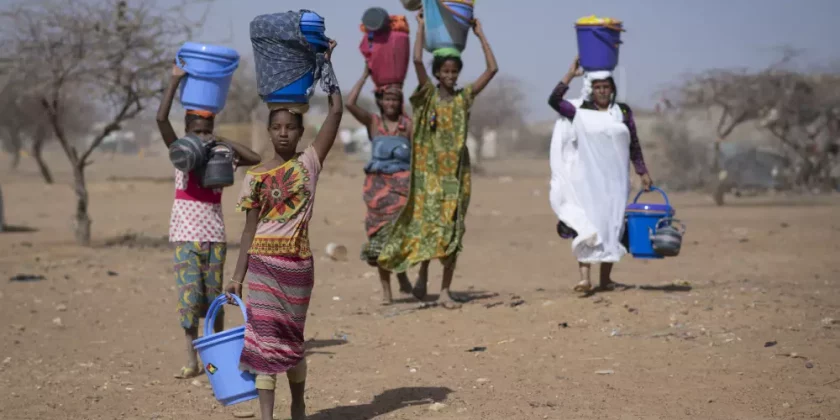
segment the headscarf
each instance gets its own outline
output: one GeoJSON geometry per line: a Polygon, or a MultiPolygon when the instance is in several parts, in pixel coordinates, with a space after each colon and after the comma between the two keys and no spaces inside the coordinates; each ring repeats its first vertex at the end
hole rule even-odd
{"type": "Polygon", "coordinates": [[[603,70],[599,71],[586,72],[583,77],[583,83],[581,93],[582,98],[587,101],[591,101],[592,87],[592,83],[595,81],[605,80],[614,76],[611,71],[603,70]]]}
{"type": "Polygon", "coordinates": [[[185,117],[185,125],[188,126],[193,122],[199,119],[203,119],[208,120],[212,122],[215,118],[215,114],[209,111],[201,110],[187,110],[185,117]]]}
{"type": "Polygon", "coordinates": [[[302,115],[306,113],[310,108],[309,104],[305,103],[267,103],[268,108],[270,112],[281,110],[285,110],[293,114],[297,114],[302,115]]]}
{"type": "Polygon", "coordinates": [[[448,57],[459,58],[461,57],[461,53],[458,49],[450,47],[446,47],[444,48],[440,48],[433,51],[433,57],[448,57]]]}
{"type": "Polygon", "coordinates": [[[374,93],[378,95],[383,95],[387,93],[394,94],[402,96],[403,93],[402,84],[398,84],[389,84],[375,87],[374,93]]]}

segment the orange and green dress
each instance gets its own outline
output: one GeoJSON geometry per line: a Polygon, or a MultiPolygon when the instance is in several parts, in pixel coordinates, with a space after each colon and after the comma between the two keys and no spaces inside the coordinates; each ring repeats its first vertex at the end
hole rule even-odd
{"type": "Polygon", "coordinates": [[[414,111],[413,122],[414,128],[409,197],[403,210],[392,226],[391,233],[380,254],[378,262],[384,268],[398,272],[403,272],[413,265],[423,261],[455,257],[462,249],[462,241],[465,230],[465,217],[469,205],[471,188],[469,152],[466,145],[470,109],[473,103],[473,88],[469,86],[457,91],[453,98],[443,101],[439,96],[439,90],[430,81],[416,90],[410,99],[414,111]]]}

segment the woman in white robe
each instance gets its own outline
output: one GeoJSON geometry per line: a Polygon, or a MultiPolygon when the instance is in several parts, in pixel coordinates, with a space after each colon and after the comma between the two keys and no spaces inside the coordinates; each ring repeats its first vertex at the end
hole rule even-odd
{"type": "Polygon", "coordinates": [[[562,237],[572,239],[572,249],[579,262],[581,280],[575,287],[576,291],[587,293],[593,289],[590,277],[591,263],[601,263],[599,287],[604,290],[612,290],[616,285],[611,278],[612,267],[628,252],[622,242],[624,230],[624,214],[630,188],[629,174],[631,161],[646,191],[653,185],[645,164],[631,111],[626,104],[616,102],[616,88],[611,72],[603,71],[584,73],[577,58],[550,96],[549,103],[560,115],[555,127],[550,150],[551,177],[550,202],[559,219],[558,232],[562,237]],[[581,98],[566,101],[563,97],[572,79],[579,76],[584,76],[581,98]]]}

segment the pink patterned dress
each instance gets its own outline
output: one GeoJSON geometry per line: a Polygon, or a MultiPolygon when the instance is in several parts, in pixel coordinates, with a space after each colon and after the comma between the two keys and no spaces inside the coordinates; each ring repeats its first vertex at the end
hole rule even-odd
{"type": "Polygon", "coordinates": [[[255,237],[250,247],[246,280],[248,287],[246,310],[248,318],[245,335],[245,343],[240,362],[240,369],[259,375],[274,375],[285,372],[294,367],[304,358],[304,327],[314,281],[314,265],[309,242],[308,227],[313,211],[316,184],[321,168],[321,163],[314,148],[310,146],[303,153],[279,166],[263,172],[247,172],[237,209],[241,211],[259,211],[259,221],[255,237]]]}

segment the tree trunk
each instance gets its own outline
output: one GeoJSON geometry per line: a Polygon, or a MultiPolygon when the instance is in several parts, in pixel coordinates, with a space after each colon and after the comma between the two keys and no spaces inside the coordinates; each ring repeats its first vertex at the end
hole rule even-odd
{"type": "Polygon", "coordinates": [[[42,149],[46,138],[46,134],[40,127],[34,136],[32,148],[32,154],[39,168],[43,178],[47,184],[53,184],[53,179],[52,174],[42,156],[42,149]]]}
{"type": "Polygon", "coordinates": [[[85,177],[85,169],[83,163],[79,163],[74,166],[73,174],[74,178],[74,188],[77,200],[75,223],[75,237],[78,244],[85,246],[89,246],[91,241],[91,220],[88,211],[89,200],[85,177]]]}

